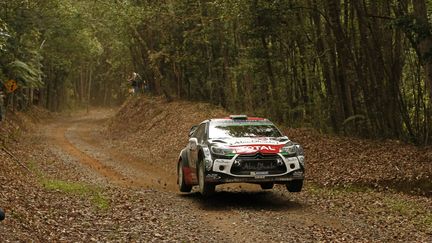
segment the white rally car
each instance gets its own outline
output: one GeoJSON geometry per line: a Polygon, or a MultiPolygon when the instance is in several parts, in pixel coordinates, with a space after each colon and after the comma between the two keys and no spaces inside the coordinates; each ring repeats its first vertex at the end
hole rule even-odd
{"type": "Polygon", "coordinates": [[[233,115],[228,118],[206,120],[200,124],[191,128],[189,135],[189,143],[180,153],[178,161],[178,184],[181,192],[190,192],[193,186],[199,185],[200,193],[205,196],[212,194],[215,190],[216,185],[227,183],[252,183],[259,184],[264,189],[271,189],[276,184],[285,184],[289,192],[300,192],[303,186],[304,174],[304,152],[300,145],[292,142],[277,129],[273,123],[266,119],[253,117],[248,117],[244,115],[233,115]]]}

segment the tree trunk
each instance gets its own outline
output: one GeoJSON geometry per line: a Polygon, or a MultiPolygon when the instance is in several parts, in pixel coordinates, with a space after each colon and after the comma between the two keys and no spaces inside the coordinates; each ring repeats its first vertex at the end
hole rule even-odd
{"type": "MultiPolygon", "coordinates": [[[[426,79],[425,81],[429,95],[429,101],[432,106],[432,59],[431,55],[432,47],[432,36],[430,30],[428,30],[428,35],[423,38],[419,40],[417,47],[418,50],[421,55],[420,59],[424,67],[426,79]]],[[[426,1],[424,0],[412,0],[414,12],[415,16],[419,22],[424,28],[428,27],[430,28],[428,21],[426,1]]]]}
{"type": "Polygon", "coordinates": [[[338,84],[341,91],[345,116],[344,119],[354,115],[354,111],[352,102],[351,83],[352,82],[351,77],[348,77],[347,73],[352,70],[350,57],[352,56],[350,52],[349,45],[345,34],[342,28],[340,17],[341,12],[340,9],[340,0],[329,0],[327,3],[329,17],[331,24],[331,29],[335,38],[335,44],[337,52],[337,61],[338,71],[337,75],[339,80],[338,84]]]}

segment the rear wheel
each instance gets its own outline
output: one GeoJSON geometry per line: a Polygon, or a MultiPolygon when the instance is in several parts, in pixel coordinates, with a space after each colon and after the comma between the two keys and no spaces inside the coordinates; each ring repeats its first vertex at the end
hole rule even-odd
{"type": "Polygon", "coordinates": [[[303,180],[295,180],[288,182],[286,185],[287,190],[290,192],[301,192],[303,185],[303,180]]]}
{"type": "Polygon", "coordinates": [[[178,180],[179,190],[182,192],[190,192],[192,190],[192,186],[186,184],[185,181],[183,167],[183,163],[184,162],[180,161],[178,167],[178,180]]]}
{"type": "Polygon", "coordinates": [[[199,189],[202,196],[206,197],[211,195],[214,194],[216,186],[214,184],[206,183],[205,180],[205,175],[206,175],[204,166],[202,162],[197,166],[199,166],[198,171],[199,189]]]}
{"type": "Polygon", "coordinates": [[[274,187],[274,183],[268,182],[269,183],[264,183],[260,184],[261,188],[264,190],[268,189],[272,189],[274,187]]]}

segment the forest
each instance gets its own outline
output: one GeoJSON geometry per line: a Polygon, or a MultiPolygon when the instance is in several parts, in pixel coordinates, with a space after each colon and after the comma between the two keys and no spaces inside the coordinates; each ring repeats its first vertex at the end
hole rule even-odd
{"type": "Polygon", "coordinates": [[[4,106],[7,111],[24,110],[33,105],[38,105],[55,112],[91,106],[109,106],[121,104],[128,96],[128,76],[137,71],[149,84],[151,94],[212,103],[234,112],[267,117],[280,124],[292,127],[313,127],[321,132],[380,139],[397,139],[419,145],[432,144],[432,28],[430,20],[432,2],[424,0],[355,0],[240,0],[236,1],[214,0],[17,0],[0,0],[0,80],[4,95],[4,106]],[[6,87],[7,80],[17,80],[18,89],[9,93],[6,87]]]}

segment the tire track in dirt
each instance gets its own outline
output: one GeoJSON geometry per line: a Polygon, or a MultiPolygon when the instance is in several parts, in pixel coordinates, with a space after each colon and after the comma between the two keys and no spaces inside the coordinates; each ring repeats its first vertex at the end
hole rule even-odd
{"type": "Polygon", "coordinates": [[[120,185],[125,186],[129,185],[128,179],[121,174],[109,167],[104,164],[100,161],[90,156],[84,152],[79,149],[67,139],[65,135],[67,130],[73,123],[59,123],[52,126],[52,128],[48,132],[48,137],[53,138],[53,143],[58,146],[64,151],[76,159],[82,164],[90,168],[102,176],[109,179],[113,182],[120,185]]]}
{"type": "Polygon", "coordinates": [[[47,127],[46,136],[52,139],[52,144],[58,147],[67,154],[75,159],[84,166],[92,170],[114,184],[125,187],[143,188],[154,189],[173,192],[177,192],[176,180],[173,176],[158,168],[154,165],[146,163],[143,159],[137,157],[130,154],[125,151],[119,151],[102,143],[104,139],[98,131],[102,130],[102,125],[107,118],[106,112],[96,112],[90,115],[66,120],[62,119],[55,122],[47,127]]]}
{"type": "Polygon", "coordinates": [[[140,158],[126,151],[120,151],[112,147],[107,146],[104,142],[105,138],[100,135],[101,128],[100,124],[104,122],[104,120],[97,119],[95,120],[83,120],[71,127],[70,126],[69,132],[74,133],[78,139],[77,141],[82,144],[87,148],[91,147],[90,151],[94,151],[106,156],[105,161],[110,160],[115,161],[118,165],[118,167],[114,167],[115,170],[127,175],[131,182],[132,186],[143,187],[173,192],[177,192],[176,178],[171,175],[162,169],[153,164],[149,163],[142,158],[140,158]]]}

